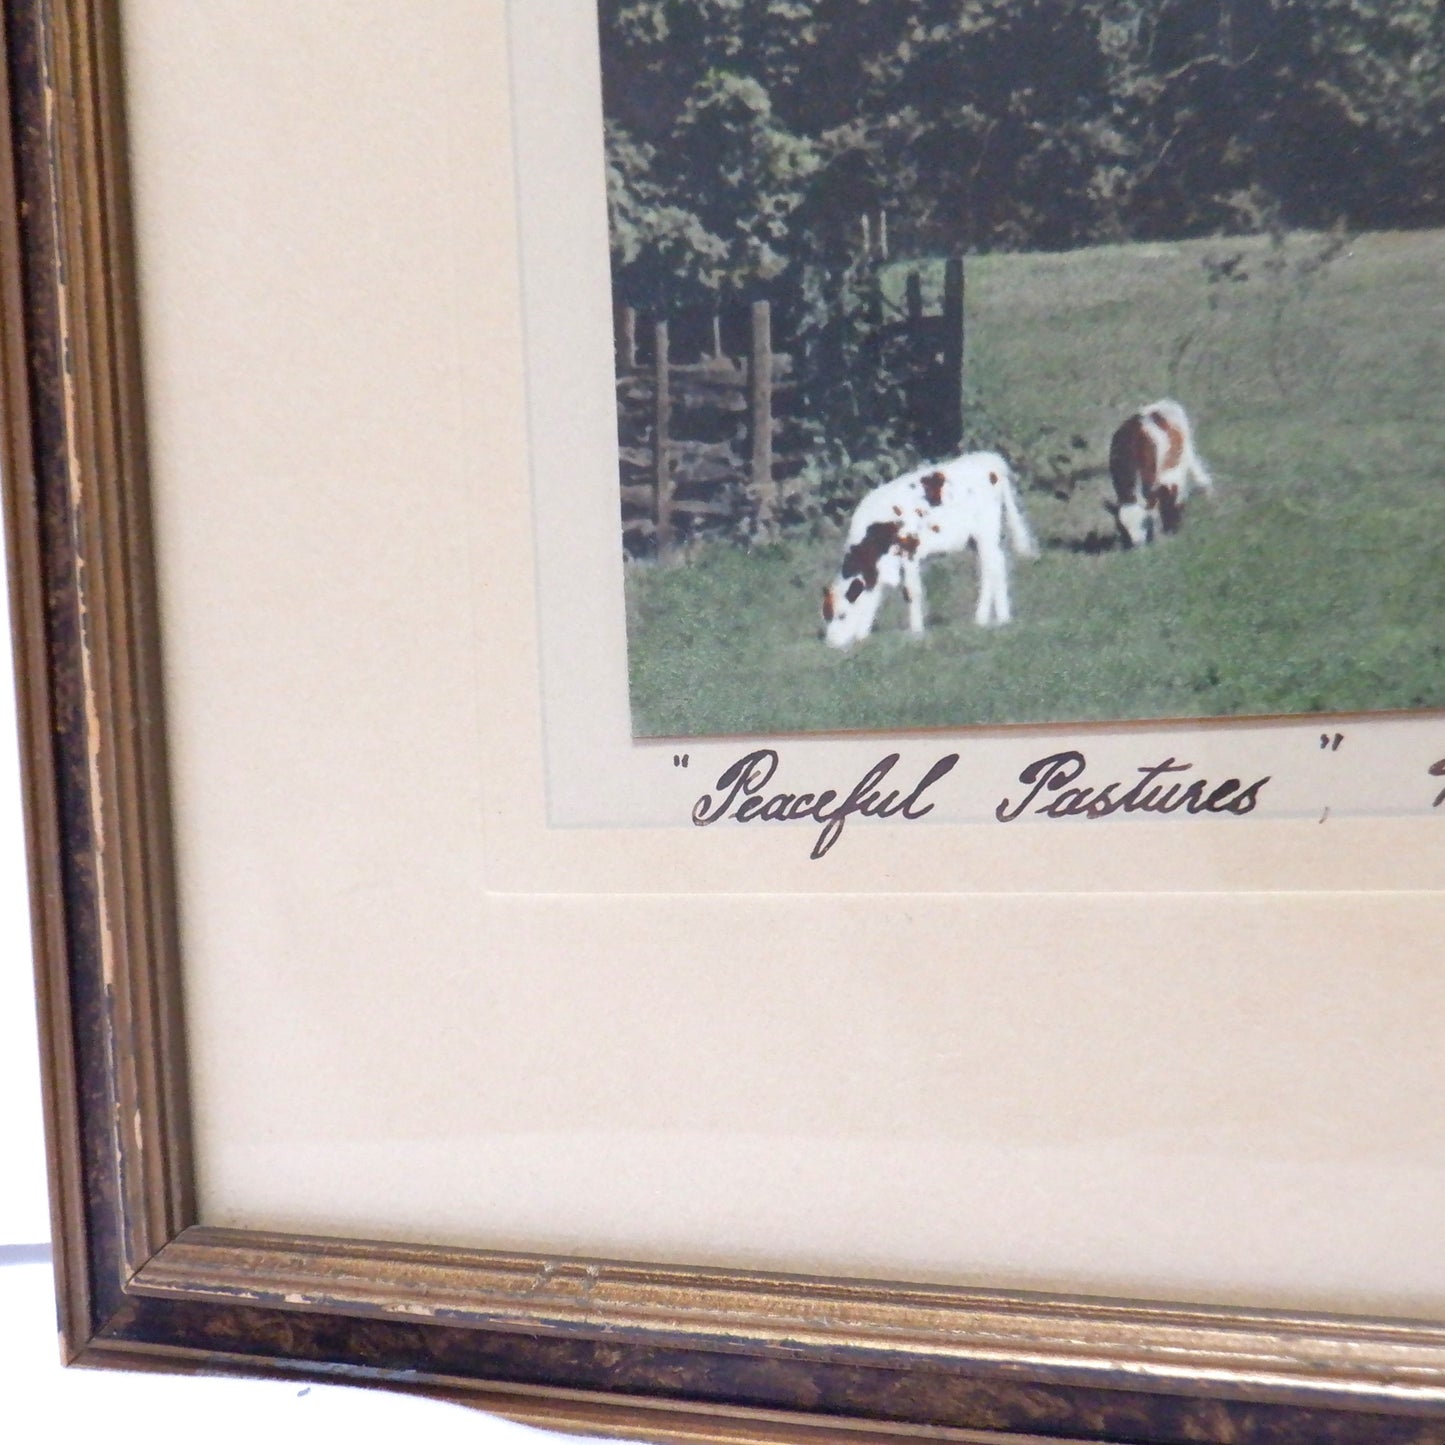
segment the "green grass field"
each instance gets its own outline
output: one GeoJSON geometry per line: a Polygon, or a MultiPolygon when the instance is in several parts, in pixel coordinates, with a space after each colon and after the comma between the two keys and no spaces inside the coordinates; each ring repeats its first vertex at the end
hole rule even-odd
{"type": "Polygon", "coordinates": [[[1038,447],[1045,428],[1087,440],[1075,464],[1103,467],[1112,426],[1138,404],[1169,394],[1194,417],[1197,446],[1216,476],[1216,494],[1191,497],[1182,533],[1146,550],[1116,550],[1102,501],[1111,491],[1106,477],[1084,481],[1067,498],[1036,488],[1021,496],[1044,556],[1012,566],[1014,623],[989,631],[973,627],[973,555],[932,560],[926,571],[930,628],[923,639],[907,637],[897,596],[886,604],[873,637],[844,655],[820,642],[819,593],[838,567],[840,537],[787,541],[750,551],[716,542],[671,565],[632,564],[626,571],[634,732],[653,737],[1049,722],[1445,708],[1445,233],[1363,235],[1330,260],[1319,236],[1106,247],[1060,255],[978,257],[968,263],[969,378],[1006,454],[1038,447]],[[1227,278],[1209,282],[1206,264],[1239,255],[1227,278]]]}

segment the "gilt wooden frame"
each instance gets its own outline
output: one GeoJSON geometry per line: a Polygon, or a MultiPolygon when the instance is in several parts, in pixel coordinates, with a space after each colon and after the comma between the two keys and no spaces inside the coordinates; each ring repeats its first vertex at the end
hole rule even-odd
{"type": "Polygon", "coordinates": [[[233,1231],[210,1227],[198,1216],[192,1174],[167,802],[166,760],[130,248],[117,6],[109,0],[4,0],[7,143],[0,152],[5,470],[62,1343],[69,1362],[108,1367],[249,1372],[383,1384],[464,1399],[532,1423],[661,1439],[819,1441],[867,1438],[1290,1441],[1445,1441],[1445,1326],[676,1268],[233,1231]]]}

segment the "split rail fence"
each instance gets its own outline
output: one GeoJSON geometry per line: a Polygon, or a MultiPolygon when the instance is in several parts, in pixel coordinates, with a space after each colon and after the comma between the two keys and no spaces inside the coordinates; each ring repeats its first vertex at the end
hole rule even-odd
{"type": "Polygon", "coordinates": [[[740,360],[720,353],[685,362],[673,361],[672,332],[668,319],[654,319],[642,326],[634,309],[621,308],[618,315],[617,378],[624,540],[630,553],[667,553],[685,536],[738,523],[746,517],[765,530],[777,521],[784,478],[800,466],[801,457],[780,455],[777,438],[786,418],[780,414],[793,387],[793,358],[773,350],[771,303],[757,300],[749,308],[749,347],[740,360]]]}

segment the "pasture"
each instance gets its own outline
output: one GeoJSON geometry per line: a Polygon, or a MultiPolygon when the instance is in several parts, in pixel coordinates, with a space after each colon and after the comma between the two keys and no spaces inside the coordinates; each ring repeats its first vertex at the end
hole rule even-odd
{"type": "Polygon", "coordinates": [[[626,576],[633,729],[640,736],[682,736],[1445,708],[1445,232],[1366,234],[1341,247],[1314,235],[1102,247],[1062,254],[970,257],[968,276],[968,378],[988,444],[1015,458],[1069,454],[1021,483],[1020,499],[1043,548],[1038,562],[1012,561],[1013,624],[993,631],[973,627],[974,561],[971,553],[928,563],[929,632],[910,638],[896,593],[885,605],[873,637],[845,654],[820,642],[819,596],[838,566],[842,533],[793,538],[748,550],[725,543],[704,544],[671,565],[630,564],[626,576]],[[1111,428],[1136,405],[1168,394],[1185,404],[1217,490],[1190,498],[1181,535],[1138,551],[1119,550],[1102,500],[1111,493],[1105,469],[1111,428]],[[1069,486],[1063,472],[1098,471],[1069,486]]]}

